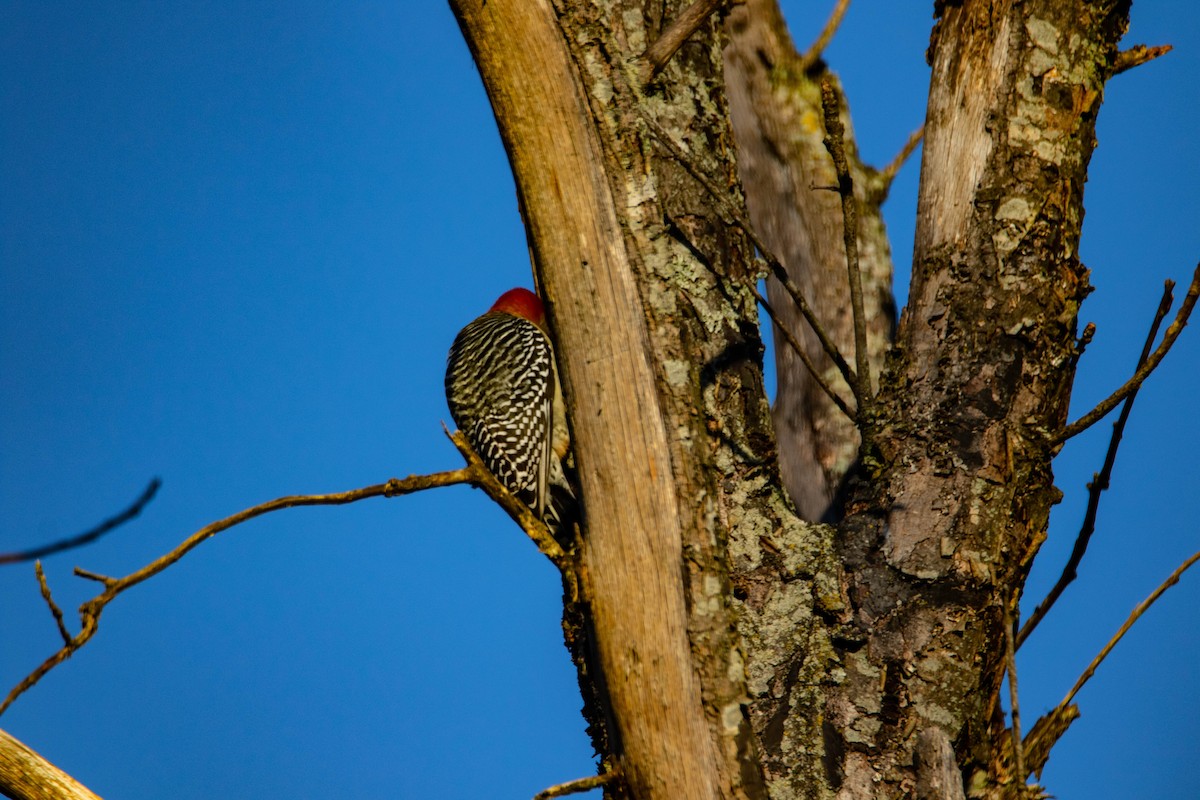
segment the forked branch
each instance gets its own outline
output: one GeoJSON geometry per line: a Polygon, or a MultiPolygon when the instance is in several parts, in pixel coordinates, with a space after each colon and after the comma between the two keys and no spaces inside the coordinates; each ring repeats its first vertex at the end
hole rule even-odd
{"type": "Polygon", "coordinates": [[[1168,327],[1160,344],[1130,379],[1115,392],[1078,420],[1066,426],[1050,443],[1056,445],[1062,443],[1090,427],[1110,412],[1131,393],[1135,392],[1166,356],[1186,325],[1200,292],[1200,263],[1195,270],[1188,291],[1174,320],[1168,327]]]}
{"type": "Polygon", "coordinates": [[[62,621],[62,614],[52,599],[39,563],[36,568],[42,592],[64,640],[64,645],[15,686],[0,705],[0,715],[22,694],[90,641],[98,629],[99,618],[108,604],[125,591],[161,573],[205,541],[222,532],[257,517],[282,509],[304,506],[343,505],[374,497],[394,497],[428,489],[465,483],[482,489],[516,521],[544,554],[560,569],[566,569],[568,557],[544,525],[523,502],[513,495],[488,471],[460,433],[447,434],[468,463],[464,468],[425,475],[416,475],[350,491],[328,494],[287,496],[259,504],[201,528],[172,550],[138,570],[123,577],[115,578],[76,567],[75,575],[102,583],[103,591],[80,606],[81,631],[71,636],[62,621]]]}

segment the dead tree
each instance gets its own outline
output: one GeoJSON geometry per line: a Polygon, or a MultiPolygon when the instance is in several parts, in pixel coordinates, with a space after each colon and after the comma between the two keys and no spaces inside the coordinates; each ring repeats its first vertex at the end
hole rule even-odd
{"type": "MultiPolygon", "coordinates": [[[[1000,709],[1001,686],[1017,645],[1020,593],[1057,498],[1050,464],[1064,441],[1131,396],[1179,335],[1200,289],[1195,280],[1158,347],[1153,332],[1136,375],[1094,413],[1068,425],[1067,406],[1080,347],[1077,314],[1090,286],[1078,255],[1084,184],[1105,82],[1153,52],[1118,50],[1130,3],[1045,0],[936,3],[911,296],[897,324],[892,311],[890,255],[878,210],[896,166],[874,171],[860,163],[846,129],[848,110],[817,46],[798,54],[772,0],[647,4],[630,0],[451,0],[493,106],[516,180],[539,287],[547,302],[570,416],[583,515],[577,537],[560,544],[463,449],[467,467],[334,495],[281,498],[204,528],[166,556],[121,579],[81,572],[104,589],[83,607],[83,630],[72,636],[42,580],[65,646],[11,693],[4,706],[94,636],[101,610],[124,589],[156,575],[218,531],[281,507],[341,503],[464,482],[483,487],[510,512],[563,574],[566,640],[577,665],[592,738],[603,758],[600,775],[544,792],[547,797],[601,785],[611,799],[1023,797],[1075,712],[1068,699],[1026,732],[1000,709]],[[781,394],[773,417],[763,386],[759,301],[778,324],[781,394]],[[767,275],[769,300],[755,296],[767,275]]],[[[34,757],[12,742],[4,753],[34,757]]]]}

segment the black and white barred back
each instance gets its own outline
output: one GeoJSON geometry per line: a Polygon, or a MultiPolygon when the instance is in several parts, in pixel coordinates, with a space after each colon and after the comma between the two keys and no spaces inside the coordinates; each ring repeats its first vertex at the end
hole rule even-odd
{"type": "Polygon", "coordinates": [[[448,356],[445,387],[448,404],[454,421],[491,472],[507,488],[522,499],[556,532],[564,504],[551,496],[570,492],[560,461],[552,449],[553,407],[556,378],[552,347],[545,333],[529,320],[507,313],[493,311],[478,318],[459,331],[448,356]]]}

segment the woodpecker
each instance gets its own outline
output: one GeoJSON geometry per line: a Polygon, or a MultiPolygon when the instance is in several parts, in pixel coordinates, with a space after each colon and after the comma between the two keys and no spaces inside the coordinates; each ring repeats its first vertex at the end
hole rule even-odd
{"type": "Polygon", "coordinates": [[[486,466],[504,486],[523,500],[557,537],[565,529],[576,504],[565,474],[564,465],[570,443],[552,346],[547,331],[543,306],[536,294],[521,287],[503,293],[488,312],[469,323],[457,334],[448,356],[444,388],[452,418],[486,466]]]}

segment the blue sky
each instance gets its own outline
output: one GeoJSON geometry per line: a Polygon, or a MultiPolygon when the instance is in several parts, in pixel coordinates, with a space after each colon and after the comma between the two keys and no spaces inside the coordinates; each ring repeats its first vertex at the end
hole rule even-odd
{"type": "MultiPolygon", "coordinates": [[[[507,287],[529,284],[529,266],[510,176],[483,90],[449,11],[439,3],[110,3],[8,2],[0,5],[0,461],[0,551],[24,547],[85,529],[131,501],[155,474],[165,485],[142,518],[90,548],[46,559],[46,572],[62,607],[73,610],[95,587],[70,575],[73,565],[120,576],[144,565],[205,523],[279,495],[342,490],[459,465],[442,432],[444,355],[455,332],[507,287]]],[[[161,576],[124,594],[105,612],[97,638],[14,705],[0,724],[107,797],[523,797],[593,769],[573,671],[561,642],[556,572],[482,494],[459,487],[339,508],[287,510],[222,534],[161,576]]],[[[1081,366],[1073,417],[1128,377],[1166,276],[1186,285],[1200,252],[1200,114],[1200,21],[1188,2],[1138,2],[1128,42],[1175,43],[1175,53],[1111,82],[1088,187],[1083,257],[1097,289],[1082,313],[1099,331],[1081,366]]],[[[1140,396],[1082,575],[1020,654],[1022,705],[1027,724],[1057,701],[1134,606],[1200,544],[1199,431],[1194,419],[1200,344],[1191,328],[1140,396]]],[[[1084,712],[1053,757],[1045,781],[1059,799],[1186,796],[1200,736],[1200,575],[1188,575],[1139,624],[1078,698],[1084,712]]],[[[923,118],[930,4],[859,0],[827,55],[846,82],[864,155],[885,163],[923,118]]],[[[10,687],[58,646],[29,566],[0,569],[0,683],[10,687]]],[[[1055,579],[1082,517],[1085,484],[1102,460],[1108,424],[1069,445],[1055,467],[1063,501],[1025,597],[1030,608],[1055,579]]],[[[899,272],[908,270],[917,162],[904,169],[887,208],[899,272]]],[[[812,39],[828,4],[788,5],[799,43],[812,39]]]]}

